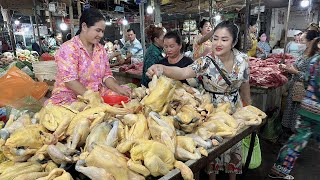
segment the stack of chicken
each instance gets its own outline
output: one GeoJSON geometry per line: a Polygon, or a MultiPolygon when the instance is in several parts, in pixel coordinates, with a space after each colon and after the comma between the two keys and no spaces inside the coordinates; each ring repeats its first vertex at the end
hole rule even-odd
{"type": "Polygon", "coordinates": [[[48,105],[43,108],[31,118],[27,113],[17,118],[11,116],[5,127],[0,130],[0,180],[39,179],[60,179],[67,180],[73,178],[64,168],[71,164],[75,164],[75,170],[94,180],[125,179],[144,179],[148,176],[161,176],[165,175],[174,168],[178,168],[181,172],[184,179],[194,179],[192,171],[183,162],[191,159],[196,160],[208,155],[208,150],[222,143],[224,137],[234,137],[238,131],[246,126],[258,125],[266,115],[257,108],[250,106],[239,109],[232,115],[230,103],[220,104],[215,108],[212,103],[210,95],[161,75],[160,79],[155,76],[149,85],[149,89],[140,87],[133,90],[133,99],[120,107],[113,107],[103,103],[98,92],[88,91],[75,102],[66,106],[48,105]]]}

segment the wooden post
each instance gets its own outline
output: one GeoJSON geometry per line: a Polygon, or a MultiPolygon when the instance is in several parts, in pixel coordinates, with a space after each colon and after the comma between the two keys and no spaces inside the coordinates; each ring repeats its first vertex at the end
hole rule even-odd
{"type": "MultiPolygon", "coordinates": [[[[285,36],[284,51],[284,55],[286,52],[286,48],[285,48],[288,42],[287,43],[288,29],[288,24],[290,16],[291,6],[291,0],[289,0],[288,5],[288,7],[287,12],[288,10],[287,14],[287,18],[285,24],[285,36]]],[[[283,62],[285,57],[286,56],[283,56],[283,62]]]]}
{"type": "Polygon", "coordinates": [[[36,38],[35,32],[34,25],[33,21],[32,16],[29,16],[31,25],[32,27],[33,36],[33,40],[36,41],[36,39],[35,36],[36,38]]]}
{"type": "Polygon", "coordinates": [[[80,20],[80,18],[82,13],[81,4],[79,0],[77,2],[78,19],[80,20]]]}
{"type": "Polygon", "coordinates": [[[143,58],[145,55],[145,50],[146,52],[145,43],[145,30],[144,32],[145,27],[144,14],[144,4],[142,1],[139,5],[139,9],[140,21],[140,27],[141,39],[141,43],[143,50],[143,58]]]}
{"type": "Polygon", "coordinates": [[[246,48],[247,48],[246,46],[247,38],[249,31],[248,33],[248,29],[250,14],[250,5],[249,0],[246,0],[246,8],[245,19],[246,17],[245,21],[245,25],[244,38],[243,47],[243,51],[246,52],[246,48]]]}
{"type": "Polygon", "coordinates": [[[9,33],[11,44],[14,55],[16,56],[16,45],[14,36],[13,32],[12,21],[12,12],[11,10],[7,10],[7,15],[8,19],[7,22],[7,26],[9,33]]]}
{"type": "Polygon", "coordinates": [[[74,32],[74,27],[73,12],[73,0],[69,0],[69,13],[70,23],[71,37],[74,37],[75,33],[74,32]]]}
{"type": "Polygon", "coordinates": [[[38,18],[37,13],[36,4],[36,0],[33,0],[34,10],[34,14],[36,23],[37,33],[39,43],[40,51],[40,56],[43,52],[41,40],[39,28],[38,18]]]}
{"type": "Polygon", "coordinates": [[[155,8],[154,15],[155,25],[160,25],[161,23],[161,4],[160,0],[155,0],[154,7],[155,8]]]}

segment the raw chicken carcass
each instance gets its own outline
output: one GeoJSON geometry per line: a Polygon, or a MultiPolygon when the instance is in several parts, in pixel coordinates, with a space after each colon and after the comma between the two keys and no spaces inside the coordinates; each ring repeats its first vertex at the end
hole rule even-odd
{"type": "Polygon", "coordinates": [[[86,167],[84,166],[85,162],[84,160],[80,160],[76,162],[75,170],[82,173],[88,177],[93,180],[115,180],[115,179],[112,175],[108,173],[102,168],[100,168],[92,166],[86,167]]]}
{"type": "Polygon", "coordinates": [[[114,148],[98,144],[93,146],[93,148],[91,152],[86,152],[82,155],[82,159],[84,156],[85,164],[89,167],[95,167],[104,169],[106,173],[108,173],[112,175],[115,179],[120,180],[141,179],[145,179],[141,176],[136,174],[127,168],[127,159],[124,155],[119,152],[114,148]]]}
{"type": "Polygon", "coordinates": [[[151,91],[150,94],[145,97],[141,102],[146,108],[148,108],[147,112],[153,111],[157,112],[161,112],[164,108],[172,99],[175,89],[175,81],[172,79],[168,78],[164,76],[161,76],[156,82],[156,84],[152,91],[150,88],[151,91]]]}
{"type": "Polygon", "coordinates": [[[143,141],[139,143],[130,150],[131,158],[134,162],[139,161],[143,161],[146,168],[150,171],[151,175],[155,176],[156,177],[162,175],[166,175],[172,168],[173,170],[175,160],[174,155],[165,145],[156,141],[150,140],[146,141],[143,141]]]}
{"type": "Polygon", "coordinates": [[[84,148],[84,151],[88,151],[87,150],[91,151],[91,145],[94,143],[98,144],[100,143],[104,144],[106,142],[106,138],[110,131],[112,127],[108,124],[105,122],[102,123],[94,127],[91,131],[89,135],[86,140],[86,144],[84,148]]]}

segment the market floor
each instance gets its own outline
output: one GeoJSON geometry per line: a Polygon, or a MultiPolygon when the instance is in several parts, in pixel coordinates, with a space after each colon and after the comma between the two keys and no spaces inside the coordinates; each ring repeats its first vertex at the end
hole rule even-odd
{"type": "MultiPolygon", "coordinates": [[[[313,140],[311,140],[301,155],[298,159],[293,170],[291,174],[295,177],[295,180],[320,180],[320,150],[317,143],[313,140]]],[[[268,177],[269,171],[277,157],[279,150],[282,146],[278,143],[273,143],[260,139],[260,142],[262,154],[262,163],[260,167],[256,169],[248,171],[245,177],[239,178],[237,179],[246,180],[271,180],[273,179],[268,177]]],[[[228,176],[224,174],[220,174],[217,178],[219,180],[228,180],[228,176]]],[[[208,179],[208,177],[202,172],[199,179],[208,179]]]]}

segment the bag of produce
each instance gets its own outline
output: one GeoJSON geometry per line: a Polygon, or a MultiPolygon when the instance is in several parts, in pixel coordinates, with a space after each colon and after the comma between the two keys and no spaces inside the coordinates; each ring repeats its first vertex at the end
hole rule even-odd
{"type": "Polygon", "coordinates": [[[48,85],[46,83],[42,82],[35,82],[32,78],[22,71],[16,67],[13,67],[9,69],[9,70],[5,75],[0,78],[0,107],[9,104],[14,101],[30,96],[31,96],[38,100],[42,98],[46,93],[48,89],[48,85]]]}

